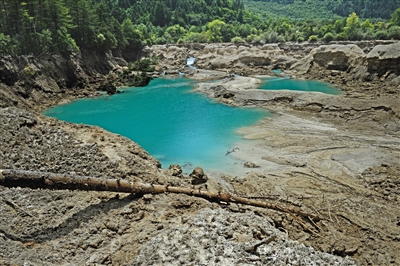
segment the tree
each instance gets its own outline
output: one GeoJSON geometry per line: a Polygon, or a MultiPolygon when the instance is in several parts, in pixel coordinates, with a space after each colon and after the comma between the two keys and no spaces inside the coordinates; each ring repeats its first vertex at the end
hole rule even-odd
{"type": "Polygon", "coordinates": [[[394,25],[400,26],[400,8],[397,8],[391,16],[390,22],[393,26],[394,25]]]}
{"type": "Polygon", "coordinates": [[[352,12],[346,20],[346,25],[344,28],[344,32],[348,39],[353,40],[357,40],[359,36],[358,34],[359,22],[359,18],[355,12],[352,12]]]}
{"type": "Polygon", "coordinates": [[[330,42],[334,40],[334,36],[333,33],[329,32],[325,34],[323,38],[323,41],[328,42],[330,42]]]}
{"type": "Polygon", "coordinates": [[[153,24],[156,26],[164,26],[168,24],[168,15],[167,8],[164,2],[165,1],[157,1],[156,5],[155,6],[154,12],[152,18],[153,16],[153,24]]]}
{"type": "Polygon", "coordinates": [[[13,54],[12,47],[12,41],[9,35],[5,35],[2,33],[0,33],[0,56],[4,56],[9,54],[13,54]]]}
{"type": "Polygon", "coordinates": [[[176,42],[185,35],[186,31],[184,28],[177,24],[172,26],[171,26],[166,29],[164,35],[165,38],[168,43],[174,43],[176,42]]]}
{"type": "Polygon", "coordinates": [[[400,26],[393,26],[389,28],[389,38],[394,39],[400,40],[400,26]]]}
{"type": "Polygon", "coordinates": [[[136,29],[132,21],[128,18],[122,23],[122,31],[126,39],[127,43],[126,49],[136,51],[142,48],[143,44],[142,39],[143,41],[143,37],[140,31],[136,29]]]}
{"type": "Polygon", "coordinates": [[[311,37],[310,35],[308,41],[311,42],[317,42],[318,40],[318,36],[315,35],[311,35],[311,37]]]}
{"type": "Polygon", "coordinates": [[[231,24],[225,24],[221,27],[222,41],[225,42],[229,42],[238,34],[235,31],[235,27],[231,24]]]}
{"type": "Polygon", "coordinates": [[[225,26],[225,22],[217,19],[208,23],[206,27],[207,27],[207,31],[208,39],[209,42],[221,42],[222,40],[222,35],[221,30],[223,26],[224,24],[225,26]]]}
{"type": "Polygon", "coordinates": [[[75,42],[75,41],[70,35],[64,25],[57,30],[56,39],[57,40],[56,45],[58,51],[66,51],[75,52],[79,51],[79,49],[75,42]]]}

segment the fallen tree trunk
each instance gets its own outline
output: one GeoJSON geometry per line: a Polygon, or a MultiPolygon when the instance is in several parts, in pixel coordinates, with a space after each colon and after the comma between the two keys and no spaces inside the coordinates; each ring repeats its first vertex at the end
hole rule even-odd
{"type": "Polygon", "coordinates": [[[320,216],[308,213],[294,207],[285,207],[280,205],[252,199],[231,195],[227,193],[205,191],[198,189],[143,183],[117,179],[108,179],[96,178],[85,176],[68,175],[42,172],[38,172],[18,170],[0,170],[0,185],[7,187],[23,187],[49,189],[58,189],[62,190],[67,189],[71,190],[120,192],[125,193],[143,193],[141,194],[151,193],[155,194],[160,193],[177,193],[189,195],[217,201],[238,203],[253,206],[266,208],[298,215],[307,218],[315,220],[321,220],[320,216]]]}

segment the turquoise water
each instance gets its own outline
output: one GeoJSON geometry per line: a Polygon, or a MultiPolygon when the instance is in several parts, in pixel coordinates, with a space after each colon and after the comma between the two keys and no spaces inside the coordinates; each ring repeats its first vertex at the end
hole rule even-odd
{"type": "Polygon", "coordinates": [[[323,93],[337,95],[341,93],[340,89],[336,88],[329,84],[317,81],[303,80],[299,80],[287,78],[275,77],[270,78],[265,78],[263,83],[260,88],[264,90],[290,90],[310,92],[321,92],[323,93]]]}
{"type": "Polygon", "coordinates": [[[235,142],[242,141],[236,130],[240,127],[251,125],[270,114],[262,109],[238,108],[232,107],[217,103],[200,94],[191,92],[194,82],[184,78],[177,79],[153,79],[148,86],[141,88],[132,88],[124,90],[125,93],[91,99],[82,99],[66,105],[57,106],[46,111],[45,115],[72,122],[99,126],[107,130],[127,137],[138,143],[154,157],[160,161],[165,169],[171,164],[178,164],[187,166],[186,172],[196,166],[200,166],[205,169],[226,171],[235,163],[230,156],[225,156],[227,150],[232,149],[235,142]]]}
{"type": "Polygon", "coordinates": [[[280,74],[282,73],[282,70],[276,69],[277,70],[272,70],[273,73],[274,71],[274,73],[279,75],[280,74]]]}

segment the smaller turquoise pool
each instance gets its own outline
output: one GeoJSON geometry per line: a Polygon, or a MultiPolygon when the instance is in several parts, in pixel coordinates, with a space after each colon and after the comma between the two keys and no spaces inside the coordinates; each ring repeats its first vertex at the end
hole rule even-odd
{"type": "Polygon", "coordinates": [[[315,92],[319,92],[329,94],[337,95],[341,94],[341,90],[327,83],[316,81],[305,80],[301,80],[279,77],[273,77],[269,78],[265,78],[263,83],[260,88],[264,90],[292,90],[296,91],[315,92]]]}
{"type": "Polygon", "coordinates": [[[277,70],[272,70],[272,72],[278,75],[282,73],[282,70],[276,69],[277,70]]]}

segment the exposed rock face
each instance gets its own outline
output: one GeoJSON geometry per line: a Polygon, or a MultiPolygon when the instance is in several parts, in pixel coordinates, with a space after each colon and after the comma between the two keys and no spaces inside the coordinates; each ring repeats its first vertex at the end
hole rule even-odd
{"type": "Polygon", "coordinates": [[[323,45],[317,48],[313,49],[309,55],[298,63],[293,65],[290,70],[296,70],[298,73],[303,74],[307,73],[311,67],[315,67],[324,69],[329,70],[336,70],[345,71],[351,66],[355,64],[357,60],[362,60],[365,56],[363,50],[356,45],[352,44],[350,45],[342,45],[335,44],[331,45],[323,45]]]}
{"type": "Polygon", "coordinates": [[[366,56],[368,65],[368,71],[371,73],[377,73],[380,78],[383,74],[387,76],[390,74],[394,74],[398,76],[400,73],[400,42],[392,44],[386,45],[378,45],[373,48],[366,56]]]}
{"type": "Polygon", "coordinates": [[[267,44],[262,46],[244,45],[238,45],[230,43],[224,44],[214,44],[190,45],[181,47],[161,45],[153,46],[144,50],[151,56],[158,56],[161,60],[159,68],[162,69],[175,69],[185,65],[187,57],[196,57],[196,67],[203,69],[218,70],[224,69],[225,71],[232,72],[242,73],[249,67],[265,67],[270,66],[278,62],[280,66],[287,66],[284,62],[289,61],[293,62],[297,59],[281,57],[285,52],[280,49],[278,45],[274,44],[267,44]]]}
{"type": "MultiPolygon", "coordinates": [[[[325,81],[354,88],[357,82],[382,81],[396,87],[400,85],[400,80],[395,80],[399,75],[400,64],[399,59],[399,42],[371,42],[367,41],[354,43],[345,42],[326,45],[321,45],[317,43],[293,43],[254,45],[247,44],[239,45],[230,43],[220,44],[203,44],[175,46],[154,46],[146,49],[146,53],[150,56],[157,56],[161,58],[158,69],[167,71],[164,73],[178,73],[180,69],[188,75],[196,75],[195,71],[187,71],[181,67],[186,64],[186,59],[190,57],[196,57],[195,67],[217,71],[223,71],[228,74],[233,73],[244,75],[264,74],[275,75],[269,70],[274,69],[286,70],[287,74],[295,76],[300,75],[307,78],[325,81]]],[[[380,92],[393,93],[393,88],[380,89],[380,92]]]]}
{"type": "Polygon", "coordinates": [[[386,94],[396,94],[396,90],[400,90],[400,81],[399,77],[400,71],[400,42],[393,43],[375,46],[368,54],[364,54],[363,50],[353,44],[341,45],[328,45],[313,49],[309,55],[291,66],[290,71],[285,72],[294,76],[301,76],[310,79],[316,79],[338,85],[347,91],[359,91],[362,95],[365,91],[360,88],[360,83],[367,82],[366,87],[375,87],[370,92],[377,95],[386,94]]]}
{"type": "Polygon", "coordinates": [[[43,105],[47,106],[62,98],[66,98],[70,96],[77,97],[85,97],[96,94],[93,85],[104,79],[104,75],[108,73],[112,70],[120,67],[117,62],[122,64],[127,63],[122,59],[115,60],[112,56],[108,54],[101,55],[91,54],[76,56],[66,54],[48,55],[44,54],[37,58],[30,56],[23,56],[15,57],[7,56],[0,59],[0,85],[2,88],[0,91],[0,107],[15,106],[34,108],[43,108],[43,105]]]}

